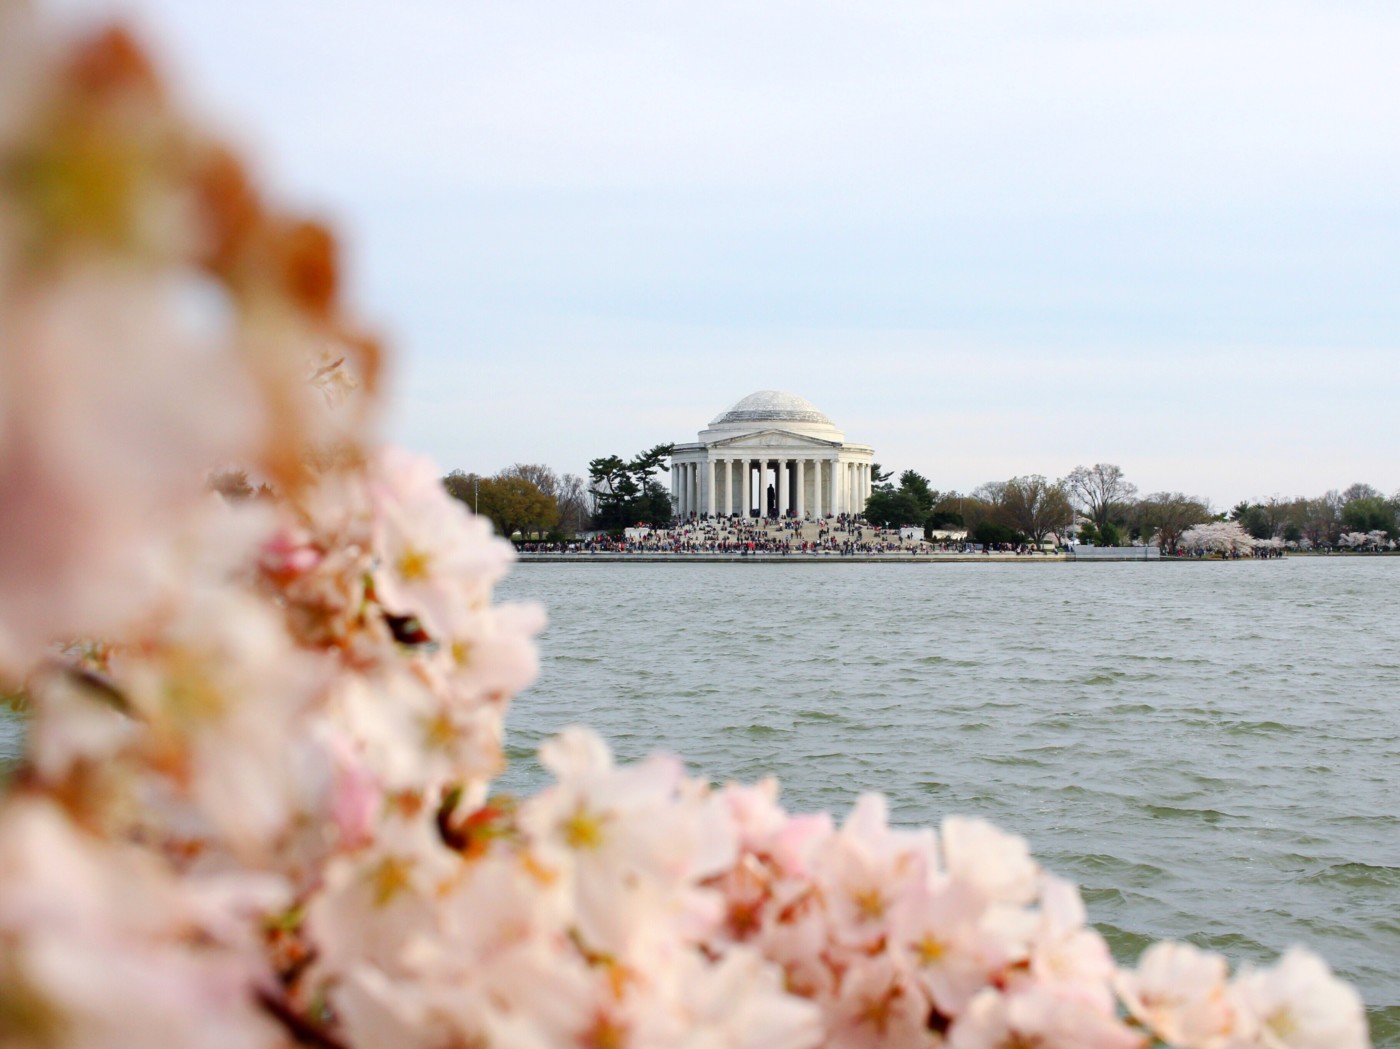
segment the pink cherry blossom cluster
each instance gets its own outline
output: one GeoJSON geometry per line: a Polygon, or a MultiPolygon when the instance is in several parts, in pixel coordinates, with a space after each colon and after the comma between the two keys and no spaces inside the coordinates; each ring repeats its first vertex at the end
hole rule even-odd
{"type": "Polygon", "coordinates": [[[714,789],[665,755],[620,768],[596,735],[572,728],[541,750],[555,782],[526,800],[494,795],[508,701],[535,675],[539,610],[491,602],[512,550],[443,490],[433,465],[374,443],[379,349],[341,306],[331,233],[267,204],[230,151],[181,111],[133,38],[117,29],[65,43],[21,0],[0,0],[0,686],[27,708],[25,753],[0,797],[0,1045],[31,1047],[522,1047],[752,1049],[858,1046],[1354,1049],[1368,1042],[1360,998],[1306,950],[1230,978],[1224,959],[1183,944],[1157,944],[1131,969],[1117,969],[1072,886],[1041,871],[1021,840],[978,820],[947,818],[937,832],[892,829],[881,797],[864,796],[844,823],[782,810],[774,782],[714,789]],[[208,470],[233,464],[260,483],[257,495],[223,497],[208,490],[208,470]]]}

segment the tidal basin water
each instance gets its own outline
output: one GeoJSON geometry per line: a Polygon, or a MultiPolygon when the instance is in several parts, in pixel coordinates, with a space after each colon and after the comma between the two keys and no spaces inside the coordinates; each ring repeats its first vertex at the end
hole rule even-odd
{"type": "Polygon", "coordinates": [[[509,769],[501,788],[531,790],[545,780],[532,755],[542,740],[572,722],[594,726],[626,761],[665,748],[714,781],[779,776],[789,809],[845,811],[862,790],[886,792],[895,823],[933,826],[947,813],[977,814],[1026,837],[1044,866],[1081,884],[1092,919],[1122,961],[1132,961],[1152,939],[1184,939],[1243,961],[1268,962],[1294,942],[1316,949],[1364,994],[1376,1046],[1400,1046],[1400,654],[1391,635],[1400,591],[1400,558],[1292,558],[1280,562],[1101,564],[519,564],[498,592],[503,599],[541,601],[549,611],[539,682],[516,699],[508,720],[509,769]]]}

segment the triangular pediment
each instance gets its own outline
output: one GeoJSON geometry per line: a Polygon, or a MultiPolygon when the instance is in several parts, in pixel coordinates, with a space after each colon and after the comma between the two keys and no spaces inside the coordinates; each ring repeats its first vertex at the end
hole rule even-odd
{"type": "Polygon", "coordinates": [[[823,439],[776,428],[752,432],[708,442],[707,447],[713,449],[736,450],[740,451],[749,449],[762,450],[781,448],[839,449],[843,442],[823,439]]]}

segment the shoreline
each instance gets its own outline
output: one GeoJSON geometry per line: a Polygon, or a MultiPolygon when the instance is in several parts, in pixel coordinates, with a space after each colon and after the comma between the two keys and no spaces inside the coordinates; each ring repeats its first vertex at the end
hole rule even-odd
{"type": "Polygon", "coordinates": [[[517,564],[536,563],[773,563],[819,563],[823,564],[860,563],[941,563],[986,561],[1056,563],[1072,560],[1063,554],[1018,555],[1010,553],[978,554],[949,553],[920,555],[895,553],[842,555],[835,553],[756,553],[750,554],[728,553],[619,553],[615,552],[535,553],[517,552],[517,564]]]}
{"type": "Polygon", "coordinates": [[[534,553],[518,552],[516,564],[601,563],[678,563],[847,564],[1027,563],[1042,564],[1087,563],[1204,563],[1228,561],[1232,563],[1255,562],[1286,559],[1248,557],[1235,559],[1180,557],[1146,558],[1139,552],[1120,557],[1074,558],[1065,554],[964,553],[910,554],[895,553],[842,555],[834,553],[763,553],[742,555],[737,553],[620,553],[616,552],[534,553]]]}
{"type": "Polygon", "coordinates": [[[1011,552],[976,553],[944,552],[925,554],[901,553],[865,553],[844,555],[831,551],[782,553],[699,552],[671,553],[653,551],[630,553],[611,551],[589,551],[537,553],[517,550],[515,564],[656,563],[718,564],[740,563],[863,564],[1028,563],[1122,564],[1128,563],[1255,563],[1287,560],[1294,557],[1339,558],[1400,556],[1400,551],[1290,551],[1281,557],[1244,557],[1234,558],[1210,557],[1144,556],[1140,547],[1123,547],[1121,556],[1076,557],[1063,553],[1016,554],[1011,552]]]}

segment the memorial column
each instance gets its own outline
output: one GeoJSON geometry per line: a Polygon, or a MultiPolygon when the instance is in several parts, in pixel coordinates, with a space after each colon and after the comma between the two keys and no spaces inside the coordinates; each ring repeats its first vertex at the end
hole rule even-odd
{"type": "Polygon", "coordinates": [[[789,473],[787,459],[779,459],[776,465],[778,505],[779,516],[785,519],[788,515],[789,503],[789,473]]]}
{"type": "Polygon", "coordinates": [[[715,461],[707,454],[704,477],[706,490],[705,501],[707,516],[711,518],[715,517],[717,511],[716,488],[716,478],[715,461]]]}
{"type": "Polygon", "coordinates": [[[806,506],[805,499],[805,460],[799,459],[795,463],[796,469],[795,487],[796,493],[796,515],[799,520],[805,519],[806,506]]]}

